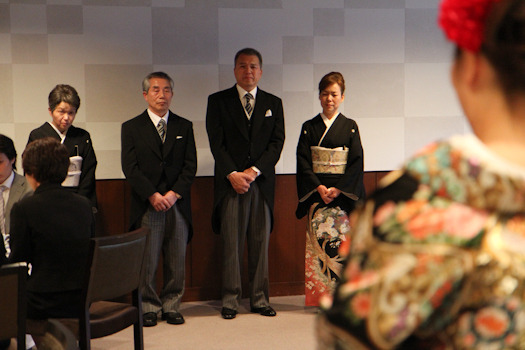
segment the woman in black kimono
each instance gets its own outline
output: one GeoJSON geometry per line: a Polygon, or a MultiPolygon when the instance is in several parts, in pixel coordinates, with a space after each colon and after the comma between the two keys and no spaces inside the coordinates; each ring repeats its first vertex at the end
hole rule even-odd
{"type": "Polygon", "coordinates": [[[72,125],[80,106],[80,98],[76,90],[71,85],[59,84],[50,92],[48,99],[49,108],[48,109],[52,120],[31,131],[27,144],[35,140],[47,137],[52,137],[58,140],[65,145],[68,150],[71,164],[65,181],[62,185],[76,193],[84,196],[90,200],[93,212],[97,212],[96,182],[95,175],[97,165],[97,161],[92,142],[89,132],[81,128],[76,127],[72,125]]]}
{"type": "Polygon", "coordinates": [[[324,75],[319,84],[319,98],[323,112],[303,124],[297,148],[297,188],[299,201],[296,213],[298,220],[308,214],[308,221],[305,263],[305,285],[306,305],[317,306],[319,297],[332,291],[339,277],[341,266],[337,251],[340,244],[349,228],[348,214],[354,209],[357,201],[364,199],[365,193],[363,182],[363,152],[358,127],[355,121],[339,113],[339,106],[344,100],[345,83],[342,75],[336,71],[324,75]]]}

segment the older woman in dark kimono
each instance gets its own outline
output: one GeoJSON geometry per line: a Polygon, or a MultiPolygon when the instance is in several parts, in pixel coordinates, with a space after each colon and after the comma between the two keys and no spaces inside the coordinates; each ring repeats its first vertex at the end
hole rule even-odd
{"type": "Polygon", "coordinates": [[[363,181],[363,152],[358,127],[355,121],[339,113],[339,106],[344,100],[345,83],[342,74],[335,72],[324,75],[319,84],[319,97],[323,112],[303,124],[297,148],[297,188],[299,200],[296,215],[299,219],[308,214],[308,224],[306,246],[305,273],[305,285],[306,305],[318,305],[318,300],[321,295],[332,291],[340,273],[341,265],[337,250],[349,228],[348,214],[353,210],[357,201],[363,199],[365,192],[363,181]]]}

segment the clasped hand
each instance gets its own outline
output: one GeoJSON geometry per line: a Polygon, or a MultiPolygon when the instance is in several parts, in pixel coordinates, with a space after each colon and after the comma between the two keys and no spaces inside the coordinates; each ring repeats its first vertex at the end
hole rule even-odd
{"type": "Polygon", "coordinates": [[[327,204],[331,203],[332,201],[340,195],[341,191],[338,189],[334,187],[327,188],[327,187],[323,185],[318,185],[317,190],[321,197],[324,203],[327,204]]]}
{"type": "Polygon", "coordinates": [[[235,172],[228,175],[228,179],[236,193],[241,194],[248,192],[251,184],[255,180],[257,176],[256,172],[253,169],[249,168],[241,172],[235,172]]]}
{"type": "Polygon", "coordinates": [[[164,212],[168,210],[174,205],[177,200],[177,196],[176,196],[175,192],[170,190],[165,195],[161,195],[159,192],[156,192],[148,198],[149,201],[155,210],[159,212],[164,210],[164,212]]]}

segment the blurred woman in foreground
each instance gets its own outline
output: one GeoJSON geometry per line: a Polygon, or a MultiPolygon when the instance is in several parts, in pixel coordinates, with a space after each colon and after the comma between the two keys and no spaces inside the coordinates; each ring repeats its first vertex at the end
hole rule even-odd
{"type": "Polygon", "coordinates": [[[400,171],[390,174],[379,189],[351,219],[351,243],[342,247],[339,254],[348,254],[341,280],[332,298],[321,302],[324,311],[318,322],[319,346],[324,349],[393,349],[525,349],[525,0],[445,0],[441,3],[439,22],[445,33],[458,47],[451,71],[452,82],[462,107],[474,133],[431,144],[407,162],[400,171]]]}

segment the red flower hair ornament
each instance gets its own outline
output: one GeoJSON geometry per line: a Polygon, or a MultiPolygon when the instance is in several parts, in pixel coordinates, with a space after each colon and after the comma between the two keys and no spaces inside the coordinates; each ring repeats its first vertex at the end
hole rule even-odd
{"type": "Polygon", "coordinates": [[[484,30],[486,19],[492,4],[499,2],[501,0],[442,0],[440,7],[440,11],[438,20],[440,26],[444,31],[449,40],[457,44],[460,48],[474,52],[479,52],[483,39],[484,30]]]}

